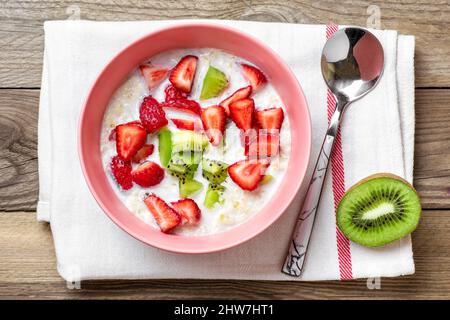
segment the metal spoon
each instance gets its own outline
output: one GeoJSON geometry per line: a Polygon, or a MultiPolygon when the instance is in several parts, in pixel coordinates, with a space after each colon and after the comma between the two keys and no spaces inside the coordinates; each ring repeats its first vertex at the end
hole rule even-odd
{"type": "Polygon", "coordinates": [[[347,106],[354,101],[361,98],[376,86],[384,68],[384,55],[382,46],[375,36],[366,30],[358,28],[344,28],[335,33],[326,43],[322,52],[321,65],[322,72],[325,82],[336,98],[336,107],[331,119],[310,183],[303,205],[298,217],[287,257],[281,272],[294,276],[300,276],[303,266],[308,245],[321,195],[330,157],[343,113],[347,106]]]}

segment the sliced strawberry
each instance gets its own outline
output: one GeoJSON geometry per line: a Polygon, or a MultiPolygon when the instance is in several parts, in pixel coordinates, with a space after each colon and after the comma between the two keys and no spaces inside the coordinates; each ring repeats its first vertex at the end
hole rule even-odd
{"type": "Polygon", "coordinates": [[[182,224],[195,225],[200,221],[201,215],[201,211],[200,209],[194,200],[187,198],[186,199],[182,199],[176,202],[172,202],[171,204],[174,209],[180,214],[182,220],[182,224]]]}
{"type": "Polygon", "coordinates": [[[123,190],[127,190],[131,188],[133,185],[131,173],[132,169],[131,165],[128,161],[124,161],[121,157],[117,156],[115,156],[111,159],[110,168],[112,173],[116,181],[121,187],[123,190]]]}
{"type": "Polygon", "coordinates": [[[145,64],[144,64],[139,67],[141,73],[144,78],[145,79],[148,86],[149,90],[151,90],[157,86],[165,78],[169,71],[169,69],[161,67],[157,67],[152,65],[149,63],[145,64]]]}
{"type": "Polygon", "coordinates": [[[154,99],[151,95],[144,98],[141,104],[140,109],[140,119],[144,127],[149,133],[153,133],[157,131],[168,124],[168,120],[166,118],[165,113],[156,99],[154,99]]]}
{"type": "Polygon", "coordinates": [[[242,160],[235,163],[227,168],[230,178],[239,186],[244,190],[251,191],[256,189],[263,178],[266,170],[270,163],[256,160],[242,160]]]}
{"type": "Polygon", "coordinates": [[[257,138],[252,140],[248,145],[245,151],[245,156],[252,158],[264,159],[265,158],[274,156],[279,153],[280,145],[280,140],[278,135],[274,134],[270,134],[260,133],[257,138]]]}
{"type": "Polygon", "coordinates": [[[190,113],[197,116],[201,115],[202,111],[201,107],[196,101],[187,99],[183,98],[185,99],[171,100],[172,101],[162,103],[161,106],[164,108],[172,108],[190,113]]]}
{"type": "Polygon", "coordinates": [[[197,102],[193,100],[187,99],[187,94],[179,90],[172,85],[170,85],[165,88],[165,102],[160,105],[164,108],[172,108],[190,113],[194,115],[200,116],[202,111],[201,106],[197,102]]]}
{"type": "Polygon", "coordinates": [[[241,146],[245,147],[246,153],[247,151],[248,145],[250,141],[252,141],[257,138],[258,130],[257,130],[253,128],[245,131],[240,130],[240,140],[241,146]]]}
{"type": "Polygon", "coordinates": [[[240,100],[234,102],[229,106],[230,116],[235,123],[238,128],[244,131],[248,130],[252,128],[254,112],[255,108],[253,99],[249,98],[244,99],[240,100]]]}
{"type": "Polygon", "coordinates": [[[145,144],[142,147],[136,154],[133,158],[132,161],[135,163],[139,163],[143,160],[145,159],[153,153],[154,149],[154,145],[152,144],[145,144]]]}
{"type": "Polygon", "coordinates": [[[153,194],[147,196],[144,200],[144,202],[147,207],[152,214],[156,221],[162,232],[169,233],[170,231],[181,223],[181,216],[163,200],[157,196],[153,194]]]}
{"type": "Polygon", "coordinates": [[[169,77],[169,81],[173,84],[174,87],[186,93],[190,93],[192,88],[193,81],[195,74],[197,65],[198,57],[191,55],[187,55],[182,58],[174,68],[173,68],[169,77]]]}
{"type": "Polygon", "coordinates": [[[201,115],[202,123],[207,135],[210,140],[211,144],[215,146],[219,145],[222,139],[225,130],[226,116],[224,108],[220,106],[211,106],[204,109],[201,115]]]}
{"type": "Polygon", "coordinates": [[[164,171],[159,165],[152,161],[148,161],[143,163],[131,172],[132,178],[134,182],[143,187],[148,187],[156,185],[160,183],[164,177],[164,171]]]}
{"type": "Polygon", "coordinates": [[[221,105],[225,110],[227,115],[229,115],[229,105],[234,102],[243,99],[247,98],[251,95],[252,91],[252,87],[251,86],[247,86],[236,91],[230,96],[224,100],[218,105],[221,105]]]}
{"type": "Polygon", "coordinates": [[[244,75],[250,83],[254,92],[255,92],[259,89],[266,83],[267,83],[267,80],[265,76],[260,70],[253,66],[246,64],[242,63],[241,65],[244,75]]]}
{"type": "Polygon", "coordinates": [[[139,124],[135,122],[132,122],[124,124],[118,125],[116,128],[116,149],[118,154],[123,160],[128,161],[132,159],[133,157],[146,142],[147,135],[147,131],[139,124]]]}
{"type": "Polygon", "coordinates": [[[260,128],[268,130],[280,130],[284,119],[284,113],[282,108],[268,108],[270,109],[261,110],[257,110],[255,114],[255,119],[258,126],[260,128]]]}
{"type": "Polygon", "coordinates": [[[172,85],[170,83],[165,89],[165,102],[168,102],[181,99],[185,99],[187,98],[187,94],[179,90],[172,85]]]}
{"type": "Polygon", "coordinates": [[[185,130],[190,130],[195,131],[193,130],[198,130],[201,128],[201,124],[197,121],[193,120],[181,119],[172,118],[171,120],[175,125],[178,129],[185,130]]]}

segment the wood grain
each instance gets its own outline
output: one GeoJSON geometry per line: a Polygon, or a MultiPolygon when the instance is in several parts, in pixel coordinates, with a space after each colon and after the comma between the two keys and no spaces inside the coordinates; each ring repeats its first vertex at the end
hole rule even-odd
{"type": "Polygon", "coordinates": [[[416,265],[416,275],[397,278],[381,278],[381,290],[369,290],[366,286],[366,280],[316,282],[226,281],[200,280],[161,280],[131,281],[127,280],[82,282],[80,290],[67,289],[66,284],[57,274],[51,233],[48,224],[35,222],[35,214],[30,212],[0,213],[0,246],[2,250],[2,259],[0,259],[0,298],[35,298],[58,299],[70,298],[127,299],[298,299],[323,299],[327,298],[350,299],[364,298],[387,299],[417,298],[424,299],[450,299],[450,293],[450,215],[450,211],[425,211],[420,225],[413,235],[413,243],[416,265]]]}
{"type": "Polygon", "coordinates": [[[366,26],[370,14],[367,13],[370,5],[377,5],[380,11],[381,27],[387,29],[395,29],[404,34],[411,34],[417,37],[416,61],[418,66],[416,74],[416,84],[420,87],[450,87],[450,33],[447,25],[450,18],[450,2],[443,0],[430,2],[425,0],[365,1],[348,0],[342,1],[324,0],[320,1],[264,0],[257,1],[247,0],[196,0],[136,1],[132,0],[122,1],[102,1],[86,0],[75,3],[69,0],[61,1],[50,1],[1,1],[0,7],[0,87],[40,87],[43,41],[43,21],[56,19],[121,20],[184,19],[204,18],[289,22],[294,23],[314,23],[323,24],[332,21],[342,25],[347,24],[366,26]]]}
{"type": "MultiPolygon", "coordinates": [[[[36,135],[37,125],[39,90],[0,90],[0,154],[0,210],[5,211],[35,210],[38,192],[37,157],[37,139],[36,135]]],[[[415,185],[421,196],[424,208],[450,208],[450,164],[448,160],[450,156],[450,125],[450,108],[447,103],[450,99],[450,89],[437,89],[433,90],[417,90],[416,97],[416,115],[415,185]]]]}
{"type": "Polygon", "coordinates": [[[37,129],[38,111],[39,91],[27,90],[0,90],[0,206],[0,210],[4,211],[19,210],[35,210],[38,191],[37,150],[37,129]]]}
{"type": "Polygon", "coordinates": [[[447,101],[450,101],[450,90],[416,90],[416,128],[415,137],[414,184],[420,194],[424,208],[450,208],[450,114],[450,106],[447,101]]]}

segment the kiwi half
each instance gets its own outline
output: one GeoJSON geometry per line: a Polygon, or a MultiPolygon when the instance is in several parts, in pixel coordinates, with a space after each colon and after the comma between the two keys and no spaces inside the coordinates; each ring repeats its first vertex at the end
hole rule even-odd
{"type": "Polygon", "coordinates": [[[372,247],[381,246],[392,242],[399,239],[415,230],[419,222],[421,214],[421,207],[420,200],[413,186],[400,177],[392,174],[383,173],[370,176],[362,180],[349,189],[342,198],[337,210],[337,223],[339,228],[348,239],[365,246],[372,247]]]}

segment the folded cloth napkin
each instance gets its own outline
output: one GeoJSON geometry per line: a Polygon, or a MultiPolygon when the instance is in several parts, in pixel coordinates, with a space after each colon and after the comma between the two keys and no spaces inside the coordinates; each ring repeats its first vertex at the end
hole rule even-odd
{"type": "MultiPolygon", "coordinates": [[[[54,21],[45,23],[45,49],[39,117],[39,137],[38,141],[40,190],[37,212],[38,220],[50,222],[55,244],[59,274],[68,281],[89,279],[192,278],[280,280],[297,280],[280,272],[290,240],[293,225],[327,126],[327,90],[320,71],[321,50],[326,40],[326,26],[236,21],[208,21],[234,27],[260,39],[277,52],[292,69],[300,82],[308,100],[313,126],[313,144],[309,172],[297,197],[282,217],[262,234],[239,246],[218,253],[195,255],[170,253],[146,245],[136,240],[117,227],[102,211],[87,188],[80,166],[77,151],[77,125],[86,95],[97,76],[110,59],[131,42],[160,27],[178,23],[174,21],[122,22],[54,21]]],[[[385,71],[378,86],[362,100],[356,102],[348,109],[342,127],[342,144],[346,189],[362,178],[377,172],[391,172],[412,181],[414,134],[414,73],[413,66],[414,36],[399,36],[396,31],[372,30],[381,42],[385,51],[385,71]]],[[[409,236],[383,248],[371,249],[349,242],[344,266],[338,248],[331,173],[325,183],[325,188],[312,237],[304,271],[300,280],[319,280],[406,275],[414,272],[411,242],[409,236]]]]}

